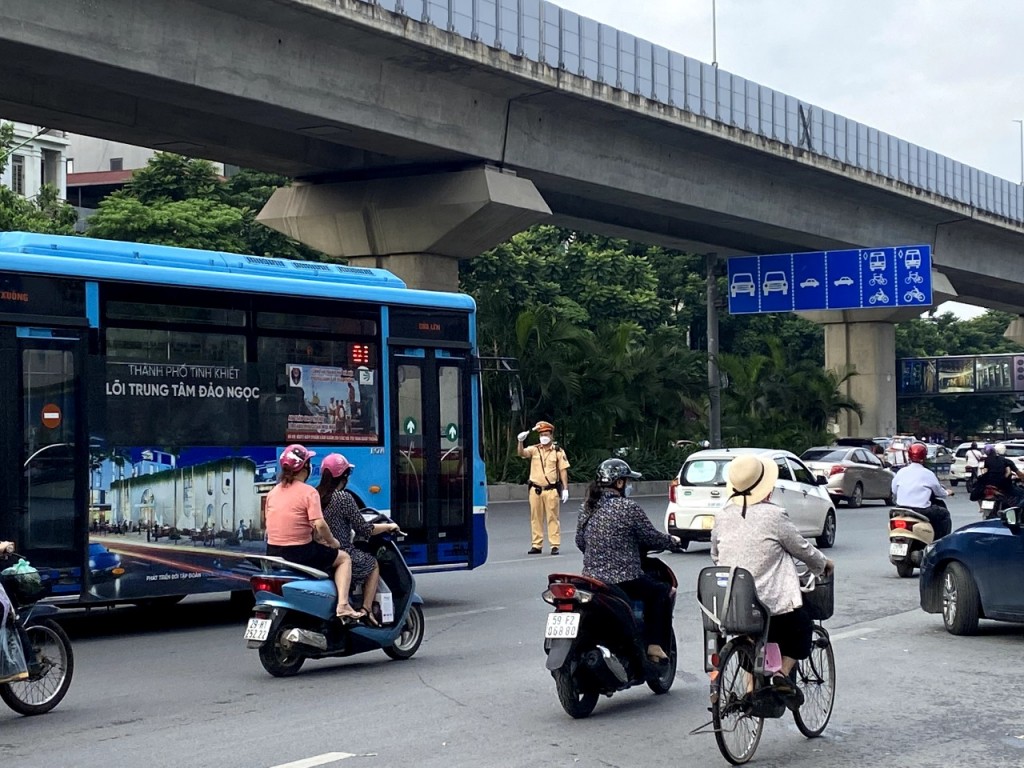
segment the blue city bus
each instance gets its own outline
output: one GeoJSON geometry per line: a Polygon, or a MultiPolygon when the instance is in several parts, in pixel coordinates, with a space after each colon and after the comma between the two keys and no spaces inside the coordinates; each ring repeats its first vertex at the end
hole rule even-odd
{"type": "Polygon", "coordinates": [[[319,481],[319,462],[330,452],[342,452],[356,467],[350,487],[360,504],[388,512],[407,534],[400,547],[417,571],[474,569],[487,559],[486,486],[479,434],[480,386],[476,353],[475,303],[466,295],[412,290],[386,270],[82,238],[9,232],[0,236],[0,537],[16,540],[20,552],[54,579],[54,594],[82,604],[175,600],[194,592],[247,592],[253,554],[265,552],[265,498],[275,482],[278,456],[285,445],[300,442],[316,452],[311,483],[319,481]]]}

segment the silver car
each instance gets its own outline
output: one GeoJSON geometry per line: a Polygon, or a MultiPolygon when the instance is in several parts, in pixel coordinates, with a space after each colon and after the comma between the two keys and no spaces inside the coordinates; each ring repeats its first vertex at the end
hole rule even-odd
{"type": "Polygon", "coordinates": [[[824,446],[807,449],[801,456],[808,469],[818,477],[826,480],[825,488],[834,500],[843,500],[852,508],[860,507],[864,500],[881,500],[891,504],[891,486],[894,475],[871,451],[863,447],[841,446],[824,446]]]}

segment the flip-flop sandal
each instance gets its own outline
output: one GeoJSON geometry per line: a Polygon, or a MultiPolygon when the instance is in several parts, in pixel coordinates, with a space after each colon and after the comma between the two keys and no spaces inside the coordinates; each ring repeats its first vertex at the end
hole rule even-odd
{"type": "Polygon", "coordinates": [[[365,611],[355,611],[351,613],[337,613],[336,617],[344,623],[358,622],[367,616],[365,611]]]}
{"type": "MultiPolygon", "coordinates": [[[[367,611],[361,620],[370,627],[377,628],[381,627],[381,624],[371,612],[367,611]]],[[[367,609],[362,609],[365,611],[367,609]]]]}

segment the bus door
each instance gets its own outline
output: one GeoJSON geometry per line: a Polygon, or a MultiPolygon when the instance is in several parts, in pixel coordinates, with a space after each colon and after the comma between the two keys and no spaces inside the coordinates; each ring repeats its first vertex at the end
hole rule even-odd
{"type": "Polygon", "coordinates": [[[408,536],[401,547],[410,565],[435,564],[442,567],[469,562],[472,531],[472,433],[469,416],[469,350],[406,348],[391,350],[391,441],[393,448],[391,498],[392,515],[408,536]]]}
{"type": "Polygon", "coordinates": [[[0,538],[14,539],[18,552],[37,565],[58,568],[81,568],[85,562],[85,500],[88,451],[81,386],[85,351],[82,334],[79,330],[3,326],[0,331],[0,411],[4,427],[0,445],[0,538]]]}

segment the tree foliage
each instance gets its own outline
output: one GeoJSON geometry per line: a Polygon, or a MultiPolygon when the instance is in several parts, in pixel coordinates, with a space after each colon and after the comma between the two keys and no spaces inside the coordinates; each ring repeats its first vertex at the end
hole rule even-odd
{"type": "MultiPolygon", "coordinates": [[[[587,480],[597,463],[614,451],[624,455],[649,477],[668,477],[677,470],[684,453],[673,446],[679,441],[706,439],[707,380],[705,280],[703,258],[664,249],[541,225],[462,265],[461,286],[478,301],[478,334],[483,357],[516,357],[520,366],[518,377],[494,373],[484,375],[485,450],[491,479],[524,480],[528,467],[514,452],[515,434],[541,418],[553,421],[573,458],[573,477],[587,480]]],[[[859,409],[840,396],[841,384],[852,372],[823,372],[821,329],[797,317],[722,318],[723,369],[731,372],[722,398],[729,440],[734,444],[783,444],[795,448],[824,439],[827,422],[843,409],[859,409]]]]}
{"type": "Polygon", "coordinates": [[[227,180],[219,178],[212,163],[168,153],[156,153],[146,167],[135,171],[127,187],[102,200],[96,214],[88,220],[87,235],[101,238],[280,257],[317,260],[325,258],[319,253],[256,222],[255,217],[275,189],[288,183],[287,178],[244,169],[227,180]]]}

